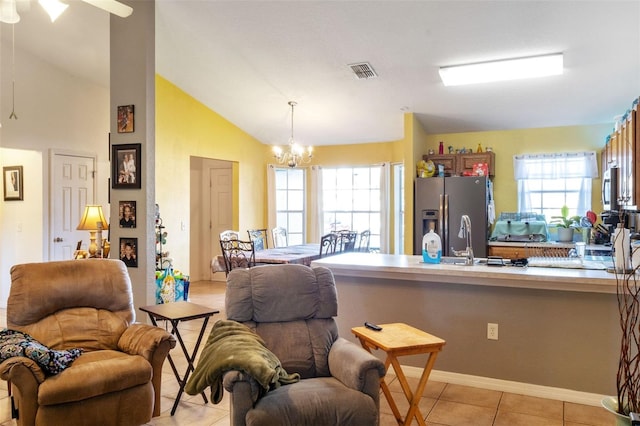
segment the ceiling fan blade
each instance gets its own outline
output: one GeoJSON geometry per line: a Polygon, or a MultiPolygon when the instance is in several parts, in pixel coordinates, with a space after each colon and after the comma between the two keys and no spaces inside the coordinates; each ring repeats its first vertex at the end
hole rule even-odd
{"type": "Polygon", "coordinates": [[[96,7],[97,7],[116,15],[120,17],[125,18],[131,15],[133,11],[133,8],[118,1],[114,0],[81,0],[96,7]]]}

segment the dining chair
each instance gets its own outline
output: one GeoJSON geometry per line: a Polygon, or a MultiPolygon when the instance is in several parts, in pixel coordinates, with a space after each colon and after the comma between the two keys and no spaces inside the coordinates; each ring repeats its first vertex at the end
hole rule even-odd
{"type": "Polygon", "coordinates": [[[287,229],[283,227],[277,227],[272,229],[272,238],[274,247],[284,247],[288,246],[288,240],[287,229]]]}
{"type": "Polygon", "coordinates": [[[226,230],[220,233],[220,240],[238,240],[239,238],[239,233],[238,231],[230,230],[226,230]]]}
{"type": "Polygon", "coordinates": [[[268,248],[268,238],[267,229],[251,229],[246,231],[249,236],[249,240],[254,242],[255,250],[262,250],[268,248]]]}
{"type": "Polygon", "coordinates": [[[320,258],[335,254],[338,237],[338,235],[334,233],[330,233],[321,237],[320,248],[320,258]]]}
{"type": "Polygon", "coordinates": [[[355,251],[355,246],[358,234],[356,231],[342,230],[344,231],[338,231],[337,234],[336,252],[350,252],[355,251]]]}
{"type": "Polygon", "coordinates": [[[360,252],[369,252],[370,236],[370,230],[365,230],[360,233],[358,242],[358,246],[357,251],[360,252]]]}
{"type": "Polygon", "coordinates": [[[220,240],[220,243],[225,265],[225,274],[228,275],[231,270],[238,268],[248,268],[256,266],[255,257],[254,241],[230,240],[220,240]]]}

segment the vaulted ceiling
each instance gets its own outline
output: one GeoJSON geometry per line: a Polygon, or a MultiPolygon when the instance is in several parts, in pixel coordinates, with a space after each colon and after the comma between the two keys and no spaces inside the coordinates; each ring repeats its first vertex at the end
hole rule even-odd
{"type": "MultiPolygon", "coordinates": [[[[264,143],[286,143],[290,130],[290,100],[296,101],[295,134],[300,143],[315,145],[389,141],[403,137],[403,112],[413,112],[429,134],[608,123],[631,106],[632,100],[640,95],[640,1],[530,1],[526,0],[496,1],[391,1],[278,1],[156,0],[156,52],[157,72],[218,113],[264,143]],[[440,66],[557,52],[564,52],[564,75],[533,80],[454,87],[444,87],[437,72],[440,66]],[[348,64],[369,62],[379,77],[365,80],[357,80],[348,64]]],[[[19,0],[22,19],[15,27],[16,45],[65,69],[108,86],[109,65],[108,13],[76,0],[53,25],[35,1],[19,0]]],[[[9,25],[2,24],[3,42],[11,35],[9,25]]]]}

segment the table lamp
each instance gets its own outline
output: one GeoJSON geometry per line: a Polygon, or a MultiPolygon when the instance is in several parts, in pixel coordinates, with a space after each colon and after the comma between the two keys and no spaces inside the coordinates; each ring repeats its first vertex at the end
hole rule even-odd
{"type": "Polygon", "coordinates": [[[103,229],[108,225],[103,214],[101,205],[86,205],[83,215],[77,228],[77,230],[88,230],[90,233],[90,241],[89,250],[90,257],[95,257],[98,250],[98,246],[96,242],[96,232],[103,229]]]}

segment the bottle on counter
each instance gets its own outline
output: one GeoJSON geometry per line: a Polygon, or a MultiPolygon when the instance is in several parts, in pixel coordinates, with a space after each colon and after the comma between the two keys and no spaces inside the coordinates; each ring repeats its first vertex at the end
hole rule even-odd
{"type": "Polygon", "coordinates": [[[424,263],[438,264],[441,262],[442,250],[441,240],[439,235],[435,233],[432,225],[428,233],[424,235],[422,245],[422,254],[424,263]]]}
{"type": "Polygon", "coordinates": [[[440,141],[439,144],[439,152],[437,153],[441,154],[444,154],[444,146],[443,141],[440,141]]]}

